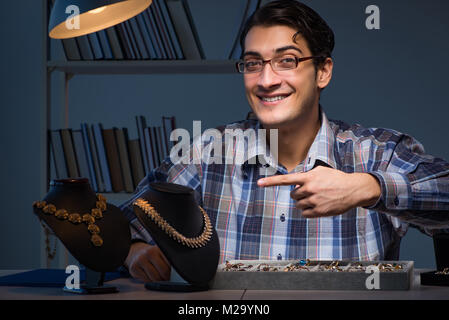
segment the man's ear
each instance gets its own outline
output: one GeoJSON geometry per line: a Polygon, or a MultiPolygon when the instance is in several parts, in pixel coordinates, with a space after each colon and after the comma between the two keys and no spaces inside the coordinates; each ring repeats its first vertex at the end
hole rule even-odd
{"type": "Polygon", "coordinates": [[[324,89],[329,83],[332,77],[333,64],[333,60],[332,59],[328,57],[323,63],[319,65],[316,78],[317,86],[320,90],[324,89]]]}

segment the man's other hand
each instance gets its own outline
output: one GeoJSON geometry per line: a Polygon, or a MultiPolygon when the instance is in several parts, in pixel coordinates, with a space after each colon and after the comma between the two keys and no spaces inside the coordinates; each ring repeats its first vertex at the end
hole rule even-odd
{"type": "Polygon", "coordinates": [[[164,281],[169,280],[171,268],[169,263],[161,251],[157,246],[148,244],[141,242],[132,244],[128,255],[125,262],[125,265],[128,269],[132,277],[145,282],[164,281]]]}

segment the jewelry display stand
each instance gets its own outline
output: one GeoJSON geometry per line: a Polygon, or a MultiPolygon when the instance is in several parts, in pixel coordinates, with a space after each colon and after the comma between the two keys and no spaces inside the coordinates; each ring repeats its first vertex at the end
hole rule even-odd
{"type": "Polygon", "coordinates": [[[449,233],[440,233],[433,236],[434,249],[436,261],[437,270],[420,274],[421,285],[442,286],[449,286],[449,233]]]}
{"type": "Polygon", "coordinates": [[[78,262],[85,267],[85,282],[80,284],[79,289],[72,289],[65,287],[63,291],[80,294],[100,294],[118,292],[117,288],[103,284],[106,272],[111,272],[122,266],[128,254],[131,244],[131,236],[128,221],[120,209],[106,202],[106,198],[101,194],[96,195],[89,183],[88,179],[81,178],[77,179],[64,179],[51,181],[49,191],[42,201],[33,202],[33,209],[41,224],[55,235],[78,262]]]}
{"type": "Polygon", "coordinates": [[[99,294],[116,293],[120,291],[116,287],[108,285],[104,285],[105,272],[97,272],[87,268],[85,270],[85,282],[80,284],[80,289],[73,288],[69,288],[66,286],[62,289],[66,292],[80,294],[99,294]]]}

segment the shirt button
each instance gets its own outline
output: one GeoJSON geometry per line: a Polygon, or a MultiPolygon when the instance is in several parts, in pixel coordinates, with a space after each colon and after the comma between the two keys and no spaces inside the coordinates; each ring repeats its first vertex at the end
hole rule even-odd
{"type": "Polygon", "coordinates": [[[277,260],[282,260],[282,256],[283,255],[279,254],[278,253],[277,260]]]}
{"type": "Polygon", "coordinates": [[[285,215],[283,214],[281,214],[280,219],[281,222],[284,222],[285,220],[285,215]]]}

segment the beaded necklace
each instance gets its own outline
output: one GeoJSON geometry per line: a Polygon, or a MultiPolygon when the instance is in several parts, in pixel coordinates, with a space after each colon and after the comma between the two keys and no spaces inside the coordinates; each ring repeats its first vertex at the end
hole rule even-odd
{"type": "Polygon", "coordinates": [[[103,240],[100,235],[100,228],[95,224],[96,220],[103,218],[103,213],[107,207],[106,198],[100,194],[96,194],[96,207],[91,209],[90,213],[86,213],[82,214],[78,213],[68,213],[66,209],[58,209],[52,204],[45,201],[37,201],[33,202],[33,207],[40,209],[47,215],[52,215],[60,220],[67,220],[73,224],[77,225],[83,222],[87,225],[87,228],[91,235],[91,241],[94,246],[99,247],[103,246],[103,240]]]}

